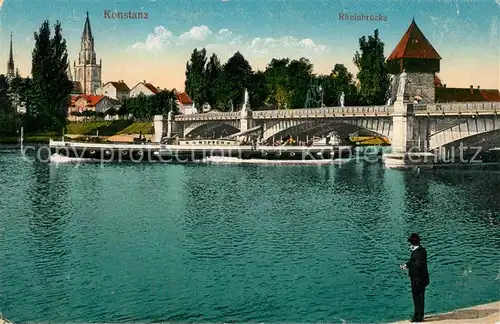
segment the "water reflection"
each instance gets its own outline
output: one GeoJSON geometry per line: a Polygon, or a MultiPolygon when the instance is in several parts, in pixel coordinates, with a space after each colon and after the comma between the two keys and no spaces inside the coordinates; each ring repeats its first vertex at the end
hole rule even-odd
{"type": "Polygon", "coordinates": [[[46,163],[35,160],[31,171],[31,182],[27,189],[27,195],[30,204],[29,217],[29,223],[30,235],[26,236],[26,243],[34,264],[36,276],[30,277],[35,293],[33,299],[42,304],[47,297],[55,302],[50,306],[58,306],[67,305],[68,301],[64,281],[68,263],[69,250],[71,246],[67,243],[71,239],[65,231],[71,216],[67,197],[68,183],[67,178],[64,172],[56,172],[46,163]],[[57,300],[52,298],[57,295],[57,300]]]}

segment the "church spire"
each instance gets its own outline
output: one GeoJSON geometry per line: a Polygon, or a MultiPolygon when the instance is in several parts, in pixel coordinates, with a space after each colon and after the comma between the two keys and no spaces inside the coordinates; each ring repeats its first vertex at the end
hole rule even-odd
{"type": "Polygon", "coordinates": [[[96,55],[94,49],[94,39],[92,34],[88,10],[87,13],[81,40],[81,47],[79,59],[79,64],[96,64],[96,55]]]}
{"type": "Polygon", "coordinates": [[[93,46],[94,40],[92,34],[89,17],[89,13],[87,10],[86,15],[86,19],[82,36],[82,44],[84,40],[86,40],[92,43],[93,46]]]}
{"type": "Polygon", "coordinates": [[[11,79],[15,77],[15,69],[13,55],[12,35],[12,33],[11,32],[10,41],[10,46],[9,59],[7,65],[7,78],[11,79]]]}

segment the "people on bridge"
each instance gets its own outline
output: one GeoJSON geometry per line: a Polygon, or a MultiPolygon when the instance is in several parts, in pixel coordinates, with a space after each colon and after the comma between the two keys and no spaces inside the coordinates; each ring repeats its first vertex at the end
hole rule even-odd
{"type": "Polygon", "coordinates": [[[409,275],[411,284],[412,295],[414,306],[414,314],[412,318],[412,322],[423,322],[424,316],[424,310],[425,290],[429,283],[429,276],[427,264],[427,253],[424,247],[420,246],[421,239],[417,233],[412,233],[408,239],[411,245],[411,253],[410,260],[405,264],[401,265],[401,268],[409,271],[409,275]]]}

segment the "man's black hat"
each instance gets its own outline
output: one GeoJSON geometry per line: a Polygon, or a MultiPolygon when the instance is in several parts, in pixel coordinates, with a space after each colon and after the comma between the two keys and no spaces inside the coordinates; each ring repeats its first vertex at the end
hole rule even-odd
{"type": "Polygon", "coordinates": [[[409,236],[408,241],[408,242],[412,243],[414,245],[419,244],[421,240],[418,234],[417,233],[413,233],[409,236]]]}

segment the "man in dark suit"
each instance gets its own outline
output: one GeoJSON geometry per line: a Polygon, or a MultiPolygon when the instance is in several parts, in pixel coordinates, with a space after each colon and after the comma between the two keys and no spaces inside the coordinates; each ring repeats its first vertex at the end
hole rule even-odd
{"type": "Polygon", "coordinates": [[[423,322],[424,316],[424,306],[425,290],[429,283],[429,275],[427,265],[427,252],[420,244],[421,239],[418,234],[412,233],[408,239],[411,245],[412,253],[409,261],[400,267],[403,269],[408,269],[411,282],[412,294],[414,305],[414,314],[411,322],[423,322]]]}

